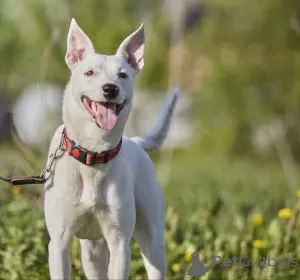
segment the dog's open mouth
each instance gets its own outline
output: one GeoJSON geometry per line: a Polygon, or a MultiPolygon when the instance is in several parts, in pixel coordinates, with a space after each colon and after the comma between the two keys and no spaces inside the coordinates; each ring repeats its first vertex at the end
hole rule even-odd
{"type": "Polygon", "coordinates": [[[94,101],[90,99],[86,96],[82,96],[81,99],[83,104],[85,108],[88,112],[94,119],[97,126],[105,130],[112,130],[116,125],[118,120],[118,116],[121,111],[124,107],[126,103],[126,99],[123,103],[119,104],[118,104],[114,102],[102,102],[94,101]]]}

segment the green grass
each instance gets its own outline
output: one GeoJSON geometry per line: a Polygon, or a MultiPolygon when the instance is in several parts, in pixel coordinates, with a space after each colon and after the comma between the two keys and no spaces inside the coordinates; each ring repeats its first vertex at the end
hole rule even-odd
{"type": "MultiPolygon", "coordinates": [[[[300,263],[299,231],[300,227],[298,211],[300,204],[300,198],[296,196],[296,189],[290,187],[280,165],[273,163],[260,163],[240,158],[218,157],[193,149],[176,151],[172,161],[172,170],[170,182],[165,187],[167,206],[166,229],[165,233],[168,256],[168,279],[182,279],[190,264],[188,257],[183,259],[186,252],[196,250],[205,265],[210,266],[210,270],[203,279],[298,279],[300,263]],[[255,260],[259,257],[286,258],[298,258],[297,266],[291,267],[261,267],[256,264],[248,267],[235,266],[223,267],[219,264],[212,269],[211,258],[217,255],[224,259],[245,256],[255,260]],[[291,217],[279,217],[278,212],[283,208],[291,208],[293,212],[291,217]],[[254,221],[252,215],[258,215],[254,221]]],[[[11,188],[5,183],[0,183],[0,279],[49,279],[47,259],[47,247],[49,240],[44,221],[43,210],[39,197],[43,189],[43,186],[28,186],[21,189],[11,188]]],[[[46,158],[25,148],[21,155],[15,147],[6,146],[1,148],[0,175],[38,174],[43,167],[46,158]]],[[[132,279],[145,279],[145,272],[137,244],[132,242],[132,252],[131,275],[132,279]]],[[[75,239],[71,247],[72,271],[72,279],[84,279],[79,258],[80,251],[79,242],[75,239]]],[[[152,158],[157,164],[158,154],[153,153],[152,158]]],[[[287,210],[283,214],[290,215],[287,210]]]]}

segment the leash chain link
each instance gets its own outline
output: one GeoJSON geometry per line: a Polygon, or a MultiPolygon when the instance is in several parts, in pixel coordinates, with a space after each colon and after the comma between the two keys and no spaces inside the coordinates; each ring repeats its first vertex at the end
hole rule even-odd
{"type": "MultiPolygon", "coordinates": [[[[52,169],[51,169],[54,162],[54,160],[59,159],[65,154],[63,153],[61,155],[57,156],[57,154],[59,150],[63,152],[64,152],[65,150],[62,144],[62,140],[61,138],[60,144],[50,156],[49,155],[50,160],[48,164],[45,169],[43,169],[40,175],[40,178],[44,178],[46,182],[52,175],[52,169]],[[50,173],[49,174],[46,178],[45,175],[46,173],[50,173]]],[[[64,135],[64,133],[63,132],[62,139],[64,135]]]]}

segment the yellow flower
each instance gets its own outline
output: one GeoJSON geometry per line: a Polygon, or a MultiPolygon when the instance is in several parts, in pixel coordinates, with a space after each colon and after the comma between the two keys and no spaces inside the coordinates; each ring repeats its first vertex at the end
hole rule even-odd
{"type": "Polygon", "coordinates": [[[296,192],[296,196],[299,197],[300,197],[300,190],[299,188],[296,192]]]}
{"type": "Polygon", "coordinates": [[[261,240],[253,240],[252,244],[253,248],[259,248],[257,249],[262,248],[265,246],[265,242],[261,240]]]}
{"type": "Polygon", "coordinates": [[[263,215],[259,214],[256,214],[252,216],[252,220],[253,224],[257,225],[261,225],[262,224],[264,220],[263,215]]]}
{"type": "Polygon", "coordinates": [[[278,213],[278,216],[282,218],[288,219],[292,217],[294,214],[293,210],[289,208],[285,208],[281,209],[278,213]]]}
{"type": "Polygon", "coordinates": [[[14,196],[18,196],[21,192],[21,187],[17,186],[13,186],[11,189],[11,191],[14,196]]]}
{"type": "Polygon", "coordinates": [[[176,263],[172,265],[172,270],[176,273],[177,273],[181,271],[182,265],[180,263],[176,263]]]}
{"type": "Polygon", "coordinates": [[[186,251],[185,255],[184,256],[184,260],[188,262],[191,261],[192,257],[192,251],[186,251]]]}
{"type": "Polygon", "coordinates": [[[28,247],[28,245],[26,244],[21,244],[19,248],[19,253],[21,253],[27,249],[28,247]]]}

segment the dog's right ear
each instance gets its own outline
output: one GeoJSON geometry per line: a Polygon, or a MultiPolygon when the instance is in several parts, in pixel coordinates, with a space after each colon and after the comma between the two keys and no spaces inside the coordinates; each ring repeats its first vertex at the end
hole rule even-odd
{"type": "Polygon", "coordinates": [[[89,38],[78,25],[74,18],[73,18],[70,26],[67,41],[67,52],[65,58],[66,63],[70,69],[76,64],[86,58],[87,54],[94,53],[94,48],[92,43],[90,39],[89,38]]]}

